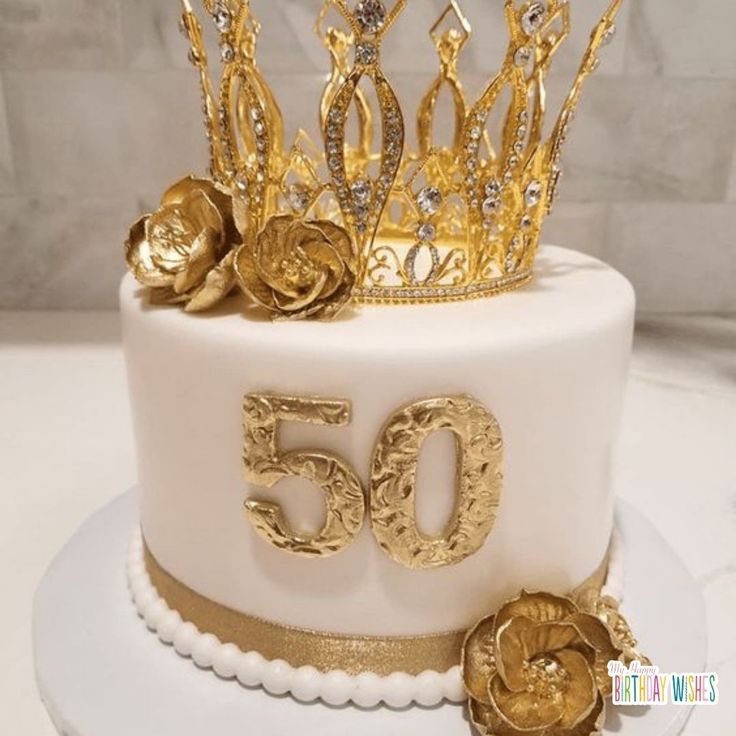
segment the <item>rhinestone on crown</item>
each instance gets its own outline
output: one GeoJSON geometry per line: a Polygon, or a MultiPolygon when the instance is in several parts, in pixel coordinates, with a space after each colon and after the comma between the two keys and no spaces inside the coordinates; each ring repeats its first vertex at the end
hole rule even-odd
{"type": "Polygon", "coordinates": [[[386,9],[384,3],[379,0],[360,0],[356,6],[354,13],[355,18],[364,33],[371,35],[375,35],[383,28],[386,18],[386,9]]]}

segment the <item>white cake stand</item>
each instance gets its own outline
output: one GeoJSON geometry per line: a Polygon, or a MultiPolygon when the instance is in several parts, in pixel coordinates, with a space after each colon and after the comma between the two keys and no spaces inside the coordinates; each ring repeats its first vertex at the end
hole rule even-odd
{"type": "MultiPolygon", "coordinates": [[[[248,690],[234,681],[223,681],[210,671],[200,670],[150,633],[135,612],[126,587],[125,560],[137,517],[133,492],[128,492],[89,519],[55,559],[36,593],[33,622],[36,671],[40,693],[59,732],[65,736],[241,736],[250,732],[259,736],[469,736],[472,731],[463,706],[447,704],[431,709],[416,707],[398,711],[382,708],[363,711],[353,706],[335,708],[319,703],[303,705],[287,696],[275,698],[260,690],[248,690]]],[[[700,672],[704,667],[706,649],[704,607],[698,588],[677,556],[647,520],[630,506],[619,504],[618,522],[626,541],[626,576],[624,609],[644,648],[662,671],[700,672]]],[[[605,733],[632,736],[674,736],[681,731],[689,711],[688,707],[618,708],[609,705],[605,733]]]]}

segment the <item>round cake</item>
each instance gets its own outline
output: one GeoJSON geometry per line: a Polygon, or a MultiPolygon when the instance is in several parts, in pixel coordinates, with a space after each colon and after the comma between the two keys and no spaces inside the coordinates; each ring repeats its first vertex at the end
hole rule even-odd
{"type": "MultiPolygon", "coordinates": [[[[169,604],[189,606],[179,613],[204,631],[272,660],[350,672],[445,671],[459,662],[458,642],[473,623],[521,589],[566,594],[592,578],[605,562],[613,524],[610,468],[630,354],[635,300],[631,286],[620,274],[591,256],[547,246],[539,256],[535,283],[498,299],[415,307],[363,307],[332,322],[271,323],[248,313],[237,297],[206,317],[192,317],[175,308],[152,308],[132,277],[125,277],[121,291],[123,329],[139,463],[141,520],[148,571],[170,595],[169,604]],[[279,452],[323,449],[340,457],[369,489],[376,445],[389,419],[402,408],[436,397],[473,397],[496,419],[502,443],[495,521],[481,548],[456,564],[414,570],[385,554],[369,523],[364,523],[346,548],[323,558],[290,554],[262,539],[243,505],[253,498],[279,504],[291,528],[304,535],[315,534],[325,522],[325,503],[318,487],[303,478],[287,478],[268,490],[244,479],[244,397],[254,395],[321,398],[349,403],[349,419],[336,426],[284,421],[277,437],[279,452]],[[428,651],[382,660],[380,656],[347,656],[333,668],[318,637],[311,645],[293,647],[291,629],[347,640],[436,637],[428,651]]],[[[425,537],[440,536],[452,519],[455,502],[454,478],[461,464],[450,430],[428,433],[417,464],[416,525],[425,537]]]]}
{"type": "Polygon", "coordinates": [[[181,25],[200,87],[210,162],[208,176],[185,176],[164,191],[158,208],[132,224],[124,250],[129,271],[121,290],[122,321],[138,455],[141,530],[132,541],[128,571],[133,600],[149,628],[197,664],[272,693],[337,704],[406,706],[469,698],[469,717],[482,736],[594,734],[601,729],[612,687],[606,664],[642,659],[615,594],[621,567],[614,529],[610,471],[631,346],[635,299],[630,284],[607,265],[577,252],[539,245],[544,220],[554,205],[561,174],[561,155],[585,82],[595,72],[613,35],[622,0],[611,0],[590,35],[577,73],[553,120],[547,121],[546,74],[571,28],[571,3],[560,0],[499,3],[508,42],[500,70],[475,89],[465,89],[458,72],[472,34],[471,19],[454,0],[437,16],[423,4],[374,0],[325,0],[289,22],[306,27],[303,92],[313,97],[286,120],[278,100],[295,97],[295,84],[281,91],[258,61],[259,11],[245,0],[208,0],[202,4],[217,37],[221,74],[213,74],[207,33],[193,4],[183,0],[181,25]],[[417,101],[400,100],[391,46],[418,27],[432,56],[431,81],[417,101]]]}

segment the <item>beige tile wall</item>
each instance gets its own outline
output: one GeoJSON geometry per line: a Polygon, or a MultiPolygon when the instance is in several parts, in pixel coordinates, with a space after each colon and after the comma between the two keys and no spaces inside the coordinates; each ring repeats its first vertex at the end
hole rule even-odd
{"type": "MultiPolygon", "coordinates": [[[[117,281],[122,273],[121,245],[128,225],[174,177],[205,166],[196,81],[186,59],[186,44],[177,31],[178,0],[0,0],[0,308],[79,308],[115,306],[117,281]]],[[[564,194],[546,228],[546,239],[600,255],[625,272],[636,283],[642,311],[736,311],[736,47],[731,40],[736,6],[733,0],[627,0],[614,45],[607,48],[601,69],[589,86],[568,147],[564,194]]],[[[251,0],[264,26],[260,53],[292,128],[316,105],[324,68],[324,53],[310,30],[318,0],[251,0]]],[[[383,60],[410,107],[426,83],[435,58],[424,31],[442,7],[442,0],[410,0],[403,31],[388,41],[383,60]]],[[[501,58],[504,41],[500,26],[502,0],[464,0],[463,5],[474,23],[475,37],[464,58],[470,88],[486,79],[501,58]]],[[[561,99],[589,30],[604,4],[601,0],[571,0],[575,30],[550,82],[550,99],[561,99]]]]}

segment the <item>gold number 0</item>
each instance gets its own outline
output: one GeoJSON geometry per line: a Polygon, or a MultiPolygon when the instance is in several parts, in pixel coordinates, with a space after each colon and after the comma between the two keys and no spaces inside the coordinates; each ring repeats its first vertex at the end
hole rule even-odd
{"type": "Polygon", "coordinates": [[[380,546],[392,559],[411,569],[440,567],[457,564],[481,548],[494,524],[502,486],[502,437],[498,422],[479,401],[467,396],[437,398],[415,402],[394,413],[385,426],[375,450],[371,470],[371,522],[374,534],[380,546]],[[428,436],[440,430],[450,430],[455,436],[457,453],[456,496],[455,510],[449,523],[441,537],[427,537],[417,528],[415,516],[416,474],[421,446],[428,436]]]}
{"type": "Polygon", "coordinates": [[[359,532],[364,522],[366,504],[361,482],[349,465],[336,455],[320,451],[280,453],[278,449],[278,426],[280,421],[295,421],[321,425],[347,426],[350,421],[350,402],[307,398],[249,394],[244,399],[245,442],[243,460],[244,475],[247,482],[269,488],[285,477],[300,477],[313,482],[323,491],[327,510],[325,525],[316,535],[296,535],[289,527],[281,509],[277,504],[251,500],[245,502],[246,513],[258,534],[277,548],[303,556],[329,556],[348,546],[359,532]]]}
{"type": "MultiPolygon", "coordinates": [[[[395,412],[384,427],[375,449],[371,470],[371,525],[378,544],[393,560],[409,568],[430,568],[457,564],[481,548],[494,524],[503,481],[502,470],[503,445],[499,423],[481,403],[467,395],[420,400],[395,412]],[[416,473],[421,445],[431,433],[445,429],[455,434],[458,459],[455,512],[441,537],[425,537],[417,527],[415,517],[416,473]]],[[[289,528],[279,505],[255,500],[245,501],[246,512],[257,533],[277,548],[300,555],[329,556],[348,546],[362,528],[367,507],[359,478],[346,462],[327,452],[278,452],[277,432],[279,421],[296,421],[324,425],[346,426],[350,421],[350,407],[347,401],[251,394],[244,400],[245,442],[243,461],[245,481],[270,488],[285,477],[302,477],[315,483],[324,493],[327,513],[324,528],[313,536],[297,535],[289,528]]]]}

